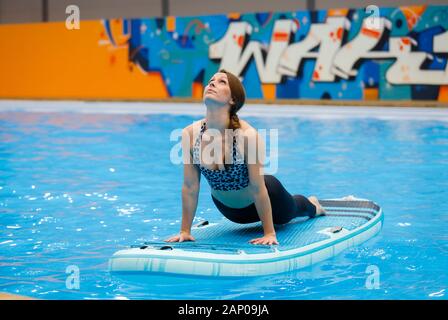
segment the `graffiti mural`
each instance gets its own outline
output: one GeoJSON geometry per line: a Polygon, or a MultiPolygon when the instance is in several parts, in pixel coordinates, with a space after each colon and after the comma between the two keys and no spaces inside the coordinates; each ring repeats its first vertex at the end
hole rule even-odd
{"type": "Polygon", "coordinates": [[[204,16],[97,20],[82,21],[78,30],[68,30],[64,22],[0,25],[0,35],[4,50],[0,50],[0,98],[111,99],[143,100],[148,99],[185,98],[201,99],[206,81],[222,67],[240,76],[245,86],[248,98],[273,100],[277,99],[379,101],[402,100],[423,100],[448,103],[448,6],[422,6],[380,8],[372,6],[366,8],[311,11],[240,13],[204,16]]]}
{"type": "Polygon", "coordinates": [[[378,100],[445,100],[448,83],[448,6],[411,6],[395,8],[380,8],[376,16],[364,8],[276,13],[235,14],[193,17],[177,17],[123,20],[122,34],[111,34],[110,29],[111,21],[104,21],[104,26],[113,44],[117,35],[129,37],[129,59],[145,72],[154,71],[160,72],[170,97],[199,97],[208,78],[221,67],[238,75],[243,81],[249,98],[273,99],[278,98],[301,99],[378,100]]]}

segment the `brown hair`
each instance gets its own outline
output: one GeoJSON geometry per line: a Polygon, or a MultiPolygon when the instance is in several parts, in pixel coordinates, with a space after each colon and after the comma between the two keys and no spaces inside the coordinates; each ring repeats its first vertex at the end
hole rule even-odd
{"type": "Polygon", "coordinates": [[[238,117],[236,113],[241,109],[245,102],[245,90],[239,78],[230,72],[220,68],[219,72],[227,75],[229,86],[231,92],[231,96],[234,102],[231,106],[229,111],[230,123],[230,128],[234,130],[241,127],[238,117]]]}

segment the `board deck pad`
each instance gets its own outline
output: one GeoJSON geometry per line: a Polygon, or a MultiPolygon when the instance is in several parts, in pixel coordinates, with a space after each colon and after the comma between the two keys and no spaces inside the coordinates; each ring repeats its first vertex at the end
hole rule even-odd
{"type": "MultiPolygon", "coordinates": [[[[352,230],[364,224],[374,217],[379,207],[369,201],[355,201],[321,200],[320,202],[327,212],[326,216],[320,216],[312,219],[300,217],[295,219],[284,225],[275,225],[276,235],[279,243],[277,250],[287,250],[305,246],[320,241],[328,239],[331,236],[317,232],[327,228],[340,227],[348,230],[352,230]]],[[[239,224],[232,222],[225,218],[222,219],[214,222],[210,221],[208,225],[192,228],[192,234],[196,241],[194,242],[170,243],[155,241],[151,242],[147,242],[143,245],[166,246],[170,246],[174,248],[202,251],[233,253],[237,254],[239,250],[243,250],[247,253],[259,253],[271,250],[271,246],[263,245],[252,245],[247,241],[264,236],[261,222],[257,222],[248,224],[239,224]]]]}
{"type": "MultiPolygon", "coordinates": [[[[326,214],[315,218],[299,217],[283,225],[274,225],[279,245],[252,245],[249,241],[263,236],[263,228],[261,222],[242,224],[231,222],[224,217],[215,221],[201,221],[192,228],[191,233],[197,241],[175,242],[151,241],[116,252],[109,261],[109,271],[126,272],[149,272],[215,276],[252,276],[279,273],[298,269],[332,257],[345,249],[359,244],[369,239],[379,232],[382,226],[383,216],[381,208],[372,201],[349,196],[339,199],[318,200],[326,210],[326,214]]],[[[165,239],[172,235],[161,235],[165,239]]]]}

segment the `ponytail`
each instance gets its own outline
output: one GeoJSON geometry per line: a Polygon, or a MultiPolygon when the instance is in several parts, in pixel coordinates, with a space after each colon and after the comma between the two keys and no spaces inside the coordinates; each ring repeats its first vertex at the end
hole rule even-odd
{"type": "Polygon", "coordinates": [[[231,111],[230,114],[230,127],[233,131],[234,130],[241,128],[241,126],[238,115],[234,112],[231,111]]]}

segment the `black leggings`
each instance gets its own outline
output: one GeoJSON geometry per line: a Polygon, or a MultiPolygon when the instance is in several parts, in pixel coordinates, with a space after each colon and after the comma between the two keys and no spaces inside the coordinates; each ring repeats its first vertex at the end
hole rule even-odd
{"type": "MultiPolygon", "coordinates": [[[[276,224],[284,224],[297,217],[307,216],[311,218],[315,217],[316,213],[316,207],[305,197],[301,195],[295,195],[293,196],[286,190],[278,179],[271,175],[264,175],[265,184],[267,189],[271,204],[272,209],[273,223],[276,224]]],[[[217,208],[225,217],[234,222],[243,224],[256,222],[260,220],[254,203],[244,208],[232,208],[228,207],[212,196],[212,198],[217,208]]]]}

